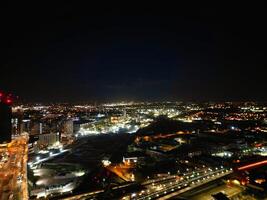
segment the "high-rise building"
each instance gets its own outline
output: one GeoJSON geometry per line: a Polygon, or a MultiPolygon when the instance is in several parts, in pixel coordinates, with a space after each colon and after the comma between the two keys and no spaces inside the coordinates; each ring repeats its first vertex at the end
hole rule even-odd
{"type": "Polygon", "coordinates": [[[62,135],[71,136],[72,136],[74,131],[72,130],[74,129],[73,120],[71,119],[67,120],[66,120],[63,125],[62,135]]]}
{"type": "Polygon", "coordinates": [[[2,93],[0,93],[0,144],[4,143],[8,143],[11,141],[12,127],[11,120],[12,114],[11,105],[11,100],[2,93]]]}
{"type": "Polygon", "coordinates": [[[26,130],[23,130],[23,110],[21,108],[17,107],[14,108],[12,108],[12,117],[11,121],[12,125],[12,135],[15,136],[19,135],[24,131],[26,130]]]}
{"type": "Polygon", "coordinates": [[[38,135],[43,133],[43,123],[39,122],[33,122],[32,129],[31,127],[30,134],[33,135],[38,135]]]}

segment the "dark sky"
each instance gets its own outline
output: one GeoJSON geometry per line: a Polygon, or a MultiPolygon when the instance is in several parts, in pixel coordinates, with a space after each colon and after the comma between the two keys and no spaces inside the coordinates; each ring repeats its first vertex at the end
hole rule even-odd
{"type": "Polygon", "coordinates": [[[130,100],[266,100],[267,94],[266,52],[267,42],[266,19],[264,5],[210,6],[195,5],[174,7],[171,5],[155,8],[151,6],[138,10],[139,6],[130,6],[126,8],[115,6],[95,7],[88,5],[59,4],[55,5],[23,5],[8,5],[2,8],[1,27],[1,47],[4,53],[0,62],[1,70],[0,89],[13,92],[26,101],[105,101],[130,100]]]}

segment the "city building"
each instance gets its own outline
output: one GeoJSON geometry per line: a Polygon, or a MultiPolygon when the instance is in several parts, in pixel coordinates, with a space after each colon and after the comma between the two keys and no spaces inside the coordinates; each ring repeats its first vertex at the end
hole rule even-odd
{"type": "Polygon", "coordinates": [[[9,143],[11,140],[11,132],[12,128],[11,121],[11,117],[12,113],[10,103],[11,105],[11,100],[2,93],[0,93],[0,130],[0,144],[5,143],[9,143]]]}
{"type": "Polygon", "coordinates": [[[11,121],[12,127],[12,135],[19,135],[24,131],[26,130],[24,130],[23,117],[23,110],[19,108],[12,108],[12,117],[11,121]]]}
{"type": "Polygon", "coordinates": [[[74,129],[74,125],[73,120],[66,120],[64,124],[63,125],[62,135],[69,136],[73,135],[74,129]]]}
{"type": "MultiPolygon", "coordinates": [[[[11,105],[12,103],[11,96],[0,93],[0,199],[28,199],[28,194],[27,171],[28,149],[27,142],[28,144],[28,134],[20,135],[14,135],[14,138],[12,140],[12,114],[11,105]]],[[[16,121],[13,122],[16,123],[16,121]]]]}
{"type": "Polygon", "coordinates": [[[45,134],[40,134],[36,137],[38,137],[37,143],[38,147],[49,146],[54,145],[55,143],[60,141],[60,138],[59,133],[49,133],[45,134]]]}

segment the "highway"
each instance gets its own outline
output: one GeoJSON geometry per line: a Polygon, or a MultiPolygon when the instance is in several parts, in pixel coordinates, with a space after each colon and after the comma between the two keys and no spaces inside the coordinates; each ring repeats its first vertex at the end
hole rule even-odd
{"type": "MultiPolygon", "coordinates": [[[[96,196],[103,193],[105,191],[102,189],[100,190],[98,190],[91,192],[81,194],[72,196],[73,197],[68,197],[61,200],[73,200],[92,199],[96,196]]],[[[132,185],[132,183],[129,183],[127,184],[113,187],[112,190],[123,189],[121,188],[126,188],[132,185]]]]}
{"type": "MultiPolygon", "coordinates": [[[[226,169],[221,166],[212,169],[204,167],[206,168],[201,169],[191,172],[180,174],[169,175],[153,179],[149,179],[145,181],[141,184],[145,189],[141,191],[134,193],[129,194],[119,199],[125,200],[134,199],[134,200],[157,199],[161,199],[163,200],[168,199],[188,191],[196,188],[209,182],[223,177],[232,173],[232,169],[226,169]]],[[[73,196],[65,199],[65,200],[84,199],[88,199],[93,198],[103,193],[105,190],[100,190],[78,195],[73,196]]],[[[123,186],[117,186],[112,188],[114,191],[123,187],[128,188],[128,184],[123,186]]]]}
{"type": "Polygon", "coordinates": [[[232,169],[225,169],[222,167],[218,168],[218,167],[213,169],[209,168],[209,170],[205,169],[195,172],[188,173],[181,176],[173,175],[159,179],[153,180],[144,184],[143,185],[147,188],[138,193],[132,193],[131,196],[126,196],[121,199],[136,199],[140,200],[145,199],[155,199],[159,198],[163,200],[168,199],[190,190],[200,186],[209,182],[215,180],[232,173],[232,169]]]}
{"type": "MultiPolygon", "coordinates": [[[[180,194],[183,194],[199,187],[233,173],[233,168],[224,168],[223,166],[210,168],[203,166],[203,168],[192,171],[187,170],[187,173],[179,173],[171,175],[170,174],[157,177],[153,179],[148,179],[141,183],[141,185],[144,189],[140,191],[129,194],[129,193],[119,199],[124,200],[133,200],[155,199],[159,199],[164,200],[179,196],[184,196],[180,194]]],[[[100,190],[91,192],[73,196],[65,199],[67,200],[78,199],[88,199],[96,197],[103,194],[104,190],[100,190]]],[[[202,194],[194,195],[194,199],[210,199],[210,192],[215,193],[222,190],[220,187],[216,187],[215,189],[209,190],[202,194]]],[[[242,166],[236,169],[239,170],[246,170],[266,164],[267,162],[266,160],[264,160],[242,166]]],[[[223,189],[230,198],[240,193],[241,189],[232,187],[230,188],[225,188],[223,189]]],[[[121,188],[127,188],[127,185],[113,187],[111,190],[116,190],[121,188]]]]}

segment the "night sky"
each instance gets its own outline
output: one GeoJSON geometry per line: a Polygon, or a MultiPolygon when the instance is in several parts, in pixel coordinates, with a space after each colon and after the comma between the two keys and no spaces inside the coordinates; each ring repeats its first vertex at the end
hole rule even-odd
{"type": "Polygon", "coordinates": [[[52,102],[105,101],[134,100],[183,100],[187,101],[256,100],[267,101],[267,67],[266,56],[267,38],[265,9],[263,5],[247,6],[185,6],[168,6],[153,8],[149,6],[140,10],[133,6],[126,8],[115,6],[97,7],[82,5],[61,4],[57,5],[8,5],[2,8],[1,27],[2,34],[1,39],[2,57],[0,63],[1,69],[0,90],[13,92],[25,101],[52,102]]]}

